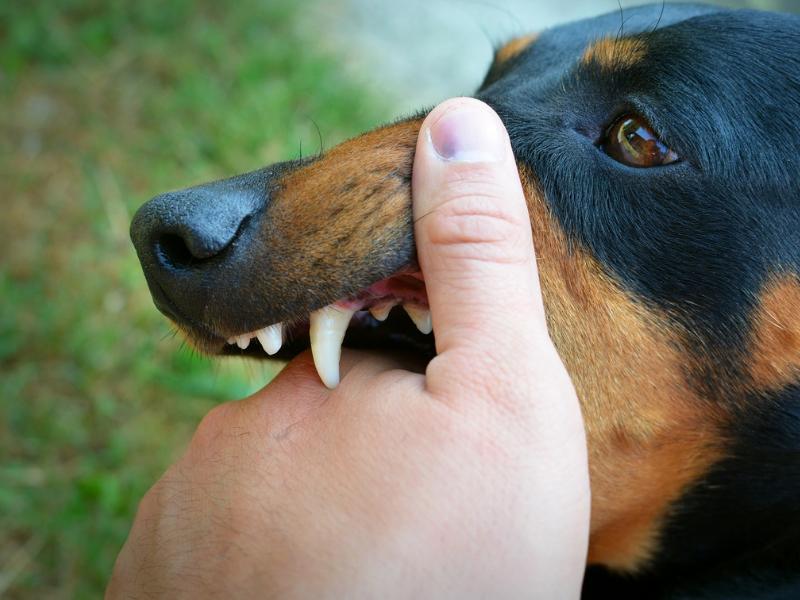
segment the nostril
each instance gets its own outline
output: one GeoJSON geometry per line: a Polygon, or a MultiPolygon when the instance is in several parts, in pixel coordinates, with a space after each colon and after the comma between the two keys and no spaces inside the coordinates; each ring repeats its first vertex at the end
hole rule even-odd
{"type": "Polygon", "coordinates": [[[179,235],[171,234],[163,234],[155,243],[155,250],[158,260],[162,265],[176,269],[185,269],[190,267],[201,259],[194,256],[184,241],[179,235]]]}
{"type": "Polygon", "coordinates": [[[194,228],[182,227],[177,231],[163,232],[154,240],[154,249],[158,260],[163,266],[174,269],[186,269],[196,266],[223,253],[242,233],[250,221],[250,216],[246,216],[239,224],[237,228],[214,227],[206,228],[198,227],[194,228]]]}

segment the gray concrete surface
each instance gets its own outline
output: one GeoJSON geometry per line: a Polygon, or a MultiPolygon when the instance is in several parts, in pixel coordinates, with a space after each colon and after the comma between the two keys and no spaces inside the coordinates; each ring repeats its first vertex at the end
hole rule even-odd
{"type": "MultiPolygon", "coordinates": [[[[600,14],[642,4],[648,0],[559,0],[330,0],[317,3],[309,13],[317,32],[324,26],[320,41],[328,46],[349,73],[373,87],[395,104],[394,109],[397,114],[404,114],[455,95],[472,93],[479,84],[491,60],[494,46],[517,35],[539,30],[572,20],[600,14]]],[[[718,4],[788,10],[800,8],[800,0],[717,0],[718,4]]]]}

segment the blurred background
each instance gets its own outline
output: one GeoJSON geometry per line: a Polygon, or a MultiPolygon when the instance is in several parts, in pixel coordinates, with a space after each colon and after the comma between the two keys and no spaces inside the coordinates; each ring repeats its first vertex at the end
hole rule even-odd
{"type": "MultiPolygon", "coordinates": [[[[325,148],[379,123],[448,97],[474,91],[491,59],[493,46],[515,35],[585,16],[620,9],[616,0],[408,0],[401,2],[362,0],[239,0],[231,4],[212,1],[43,0],[0,3],[0,203],[0,479],[0,598],[92,598],[101,596],[117,553],[126,536],[139,498],[181,452],[199,419],[216,403],[245,396],[269,381],[279,365],[232,360],[210,361],[187,350],[153,306],[127,234],[130,218],[140,203],[160,192],[242,172],[319,150],[320,137],[325,148]]],[[[798,11],[800,0],[733,1],[724,4],[798,11]]]]}

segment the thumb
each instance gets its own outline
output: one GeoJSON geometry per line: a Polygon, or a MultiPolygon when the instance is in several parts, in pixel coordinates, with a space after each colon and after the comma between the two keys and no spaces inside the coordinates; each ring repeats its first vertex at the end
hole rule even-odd
{"type": "MultiPolygon", "coordinates": [[[[472,422],[519,460],[514,484],[524,498],[533,502],[524,531],[540,548],[529,557],[538,573],[558,573],[561,581],[570,582],[565,594],[577,596],[585,564],[588,539],[590,499],[586,444],[579,405],[572,384],[548,335],[538,277],[529,214],[507,133],[498,117],[486,104],[470,99],[454,99],[439,106],[430,113],[421,127],[413,168],[412,195],[418,257],[425,280],[438,354],[426,367],[425,386],[427,393],[464,414],[479,418],[472,422]],[[502,432],[522,434],[514,443],[502,432]]],[[[562,597],[565,588],[541,590],[545,596],[562,597]]]]}
{"type": "MultiPolygon", "coordinates": [[[[459,98],[444,102],[428,115],[421,129],[414,162],[412,190],[416,240],[419,260],[425,280],[436,340],[437,358],[434,362],[438,379],[452,388],[454,382],[467,380],[471,387],[480,379],[491,385],[499,376],[512,381],[529,380],[532,373],[529,359],[543,348],[546,362],[557,359],[547,332],[539,284],[528,211],[507,132],[497,114],[485,104],[475,99],[459,98]]],[[[548,364],[539,364],[536,370],[543,374],[549,371],[548,364]]],[[[435,385],[428,370],[428,386],[435,385]]]]}

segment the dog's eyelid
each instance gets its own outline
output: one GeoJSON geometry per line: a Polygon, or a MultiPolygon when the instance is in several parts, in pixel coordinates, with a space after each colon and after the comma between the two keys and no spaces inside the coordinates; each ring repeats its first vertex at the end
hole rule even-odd
{"type": "Polygon", "coordinates": [[[645,120],[656,135],[667,144],[673,141],[668,123],[664,119],[660,110],[655,107],[656,102],[648,97],[639,97],[635,93],[618,101],[608,116],[604,121],[605,125],[603,129],[603,134],[623,117],[627,115],[635,115],[645,120]]]}

